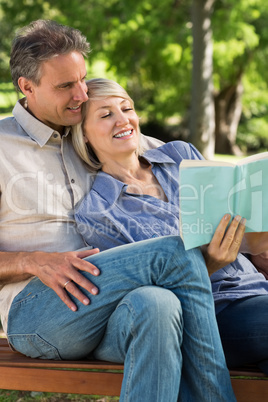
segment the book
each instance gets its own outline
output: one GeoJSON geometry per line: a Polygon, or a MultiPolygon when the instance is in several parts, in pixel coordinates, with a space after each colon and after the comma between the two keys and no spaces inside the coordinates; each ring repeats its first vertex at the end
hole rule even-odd
{"type": "Polygon", "coordinates": [[[230,213],[232,218],[237,215],[246,218],[246,232],[264,232],[268,231],[268,152],[265,152],[244,158],[235,163],[217,161],[199,160],[183,160],[180,165],[179,180],[180,226],[180,234],[184,242],[186,250],[206,244],[210,242],[221,219],[226,213],[230,213]]]}

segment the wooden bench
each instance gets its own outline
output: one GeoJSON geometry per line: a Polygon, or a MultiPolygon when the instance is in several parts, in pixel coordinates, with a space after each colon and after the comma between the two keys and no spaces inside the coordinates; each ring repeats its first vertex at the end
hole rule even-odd
{"type": "MultiPolygon", "coordinates": [[[[120,394],[120,392],[123,376],[123,365],[113,363],[98,361],[60,361],[33,359],[24,356],[10,349],[5,338],[0,338],[0,389],[49,392],[115,396],[120,394]]],[[[233,387],[238,402],[261,402],[268,401],[268,378],[259,371],[255,371],[249,370],[234,370],[230,371],[233,387]]]]}

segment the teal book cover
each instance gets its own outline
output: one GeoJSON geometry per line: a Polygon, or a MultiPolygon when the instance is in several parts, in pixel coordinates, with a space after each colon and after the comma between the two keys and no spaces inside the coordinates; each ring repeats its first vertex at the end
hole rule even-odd
{"type": "Polygon", "coordinates": [[[223,162],[200,160],[183,160],[180,165],[179,179],[180,193],[180,234],[183,239],[186,250],[205,244],[208,244],[212,238],[216,228],[224,214],[230,213],[232,217],[239,214],[242,218],[246,218],[246,232],[264,232],[268,231],[268,152],[265,152],[242,159],[235,164],[223,162]]]}

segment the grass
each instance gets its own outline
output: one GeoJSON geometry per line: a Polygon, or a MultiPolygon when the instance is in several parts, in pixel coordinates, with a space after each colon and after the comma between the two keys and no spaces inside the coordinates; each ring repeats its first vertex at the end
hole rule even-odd
{"type": "Polygon", "coordinates": [[[0,401],[3,402],[87,402],[119,402],[119,397],[90,396],[86,395],[62,394],[48,393],[36,392],[5,390],[0,390],[0,401]]]}
{"type": "Polygon", "coordinates": [[[214,155],[214,160],[217,161],[231,162],[236,163],[236,161],[237,161],[244,158],[244,157],[248,155],[242,156],[238,156],[240,157],[233,155],[217,154],[214,155]]]}

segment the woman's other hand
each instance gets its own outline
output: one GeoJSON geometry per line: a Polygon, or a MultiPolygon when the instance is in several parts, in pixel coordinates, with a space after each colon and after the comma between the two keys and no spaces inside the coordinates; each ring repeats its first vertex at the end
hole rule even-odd
{"type": "Polygon", "coordinates": [[[230,214],[224,215],[219,224],[210,243],[201,247],[202,252],[208,269],[209,275],[213,274],[214,272],[223,267],[234,261],[237,257],[244,234],[245,230],[245,219],[238,215],[234,217],[227,230],[227,227],[229,223],[231,218],[230,214]]]}

